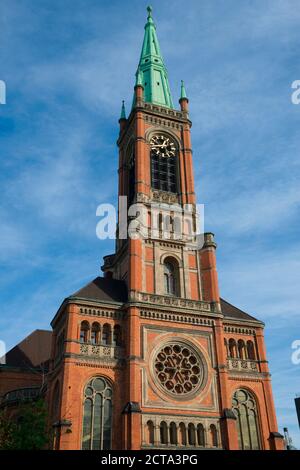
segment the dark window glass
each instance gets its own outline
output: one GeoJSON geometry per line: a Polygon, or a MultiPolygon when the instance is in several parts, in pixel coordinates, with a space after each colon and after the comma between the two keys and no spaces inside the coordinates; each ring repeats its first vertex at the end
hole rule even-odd
{"type": "Polygon", "coordinates": [[[89,326],[88,322],[85,322],[85,321],[81,323],[80,336],[80,342],[85,343],[88,341],[88,336],[89,326]]]}
{"type": "Polygon", "coordinates": [[[109,324],[105,324],[103,327],[102,336],[102,343],[106,345],[112,344],[111,343],[111,328],[109,324]]]}
{"type": "Polygon", "coordinates": [[[133,154],[132,156],[129,163],[128,176],[128,183],[129,187],[128,196],[128,201],[129,205],[133,203],[135,194],[135,158],[133,154]]]}
{"type": "Polygon", "coordinates": [[[173,421],[170,425],[170,443],[173,445],[177,445],[177,432],[176,425],[173,421]]]}
{"type": "Polygon", "coordinates": [[[110,450],[111,448],[112,407],[112,389],[109,383],[105,379],[99,378],[93,378],[88,384],[85,389],[84,398],[83,418],[82,441],[82,450],[110,450]]]}
{"type": "Polygon", "coordinates": [[[237,390],[233,397],[232,403],[234,414],[236,415],[237,419],[236,423],[237,425],[239,448],[243,450],[260,450],[260,443],[259,432],[256,403],[252,395],[248,391],[244,390],[237,390]]]}
{"type": "Polygon", "coordinates": [[[168,262],[170,261],[165,261],[164,266],[164,277],[165,293],[170,295],[174,295],[174,296],[178,295],[177,282],[177,270],[173,264],[174,263],[168,262]]]}
{"type": "Polygon", "coordinates": [[[197,429],[197,435],[198,445],[201,446],[205,446],[205,437],[204,428],[202,424],[198,424],[197,429]]]}
{"type": "Polygon", "coordinates": [[[83,426],[83,430],[82,447],[83,450],[89,450],[91,447],[91,435],[92,413],[92,400],[88,398],[86,398],[84,404],[83,426]]]}
{"type": "Polygon", "coordinates": [[[176,161],[176,157],[168,157],[160,156],[156,155],[151,152],[151,174],[152,186],[154,189],[176,193],[177,191],[177,182],[176,161]]]}

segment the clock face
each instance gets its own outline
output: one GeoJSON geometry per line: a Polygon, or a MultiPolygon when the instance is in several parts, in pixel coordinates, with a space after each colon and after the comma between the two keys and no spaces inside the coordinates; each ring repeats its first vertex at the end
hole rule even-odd
{"type": "Polygon", "coordinates": [[[150,146],[151,150],[155,155],[165,157],[173,157],[175,156],[176,148],[174,142],[169,138],[163,135],[156,135],[151,138],[150,146]]]}
{"type": "Polygon", "coordinates": [[[187,344],[170,343],[161,348],[154,358],[154,371],[159,383],[165,390],[173,395],[180,396],[184,396],[196,391],[201,385],[203,381],[204,370],[203,365],[196,351],[187,344]]]}

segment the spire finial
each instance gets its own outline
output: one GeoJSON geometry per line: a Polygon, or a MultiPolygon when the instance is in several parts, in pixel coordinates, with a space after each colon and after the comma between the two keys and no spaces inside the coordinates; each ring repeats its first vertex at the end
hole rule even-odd
{"type": "Polygon", "coordinates": [[[152,10],[153,12],[152,6],[148,5],[150,6],[147,6],[148,16],[148,18],[152,17],[152,10]]]}

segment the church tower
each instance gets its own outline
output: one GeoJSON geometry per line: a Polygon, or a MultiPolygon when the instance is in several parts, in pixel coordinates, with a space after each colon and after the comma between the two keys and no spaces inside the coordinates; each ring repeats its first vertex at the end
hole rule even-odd
{"type": "Polygon", "coordinates": [[[182,81],[178,110],[174,107],[166,68],[162,56],[152,15],[152,10],[149,6],[141,54],[137,70],[132,107],[127,119],[123,102],[119,124],[119,215],[115,253],[105,257],[102,269],[105,277],[98,277],[74,294],[66,298],[52,321],[53,332],[52,363],[48,391],[49,406],[54,435],[54,447],[58,449],[271,449],[282,449],[282,438],[278,433],[263,335],[263,323],[220,298],[216,266],[216,245],[213,233],[205,233],[201,244],[196,244],[194,235],[197,218],[188,98],[182,81]],[[128,236],[127,226],[136,228],[135,235],[128,236]]]}

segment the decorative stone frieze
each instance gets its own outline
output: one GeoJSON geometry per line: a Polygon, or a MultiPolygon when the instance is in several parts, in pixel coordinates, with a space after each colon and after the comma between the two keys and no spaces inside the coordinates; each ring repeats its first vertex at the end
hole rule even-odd
{"type": "Polygon", "coordinates": [[[214,310],[209,302],[192,300],[175,297],[161,295],[151,294],[140,292],[130,291],[130,301],[146,303],[171,307],[183,308],[205,312],[214,312],[214,310]]]}
{"type": "Polygon", "coordinates": [[[251,371],[258,372],[257,361],[253,360],[246,360],[235,358],[228,358],[227,361],[227,365],[229,370],[244,371],[248,372],[251,371]]]}
{"type": "Polygon", "coordinates": [[[80,344],[79,346],[79,350],[80,354],[82,354],[86,356],[90,356],[96,358],[102,358],[119,359],[123,357],[124,357],[124,352],[123,348],[119,347],[99,345],[85,344],[80,344]]]}
{"type": "Polygon", "coordinates": [[[179,203],[179,198],[178,194],[168,192],[159,190],[154,190],[152,191],[151,192],[151,196],[153,201],[163,203],[170,204],[179,203]]]}

